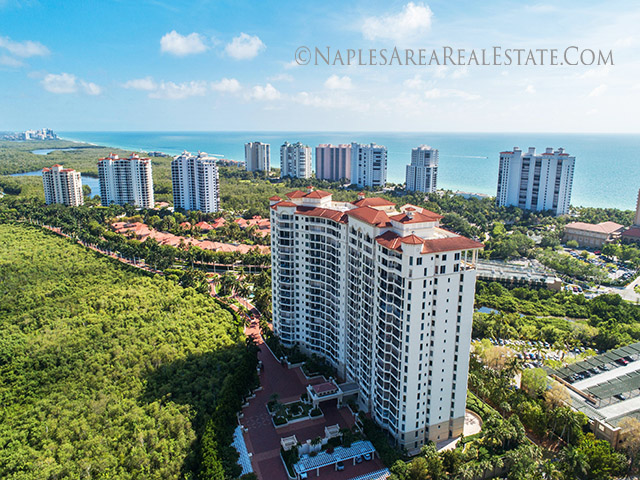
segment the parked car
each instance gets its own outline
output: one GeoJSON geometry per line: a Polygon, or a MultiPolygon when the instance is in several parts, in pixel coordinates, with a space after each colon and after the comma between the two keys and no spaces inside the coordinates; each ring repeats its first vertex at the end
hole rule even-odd
{"type": "Polygon", "coordinates": [[[618,394],[614,395],[614,398],[618,399],[622,401],[626,400],[626,396],[622,394],[618,394]]]}
{"type": "Polygon", "coordinates": [[[357,464],[362,463],[363,459],[363,457],[361,456],[357,456],[355,460],[357,464]]]}
{"type": "Polygon", "coordinates": [[[345,469],[345,465],[342,461],[338,461],[336,465],[336,470],[339,471],[343,471],[345,469]]]}
{"type": "Polygon", "coordinates": [[[372,454],[370,453],[366,453],[365,455],[364,453],[364,458],[366,461],[370,461],[372,458],[372,454]]]}

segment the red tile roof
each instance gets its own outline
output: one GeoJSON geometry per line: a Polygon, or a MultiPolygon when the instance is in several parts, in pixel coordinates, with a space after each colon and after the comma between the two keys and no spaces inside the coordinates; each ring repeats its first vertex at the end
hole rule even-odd
{"type": "Polygon", "coordinates": [[[297,190],[286,194],[286,197],[290,198],[288,199],[300,198],[304,197],[306,194],[306,193],[299,190],[297,190]]]}
{"type": "Polygon", "coordinates": [[[202,221],[197,223],[194,225],[202,230],[213,230],[215,227],[208,223],[204,221],[202,221]]]}
{"type": "Polygon", "coordinates": [[[282,207],[296,207],[297,205],[295,203],[286,201],[281,201],[271,206],[271,208],[282,207]]]}
{"type": "Polygon", "coordinates": [[[320,190],[316,190],[309,192],[304,192],[298,190],[285,194],[289,199],[302,198],[322,198],[333,195],[329,192],[320,190]]]}
{"type": "Polygon", "coordinates": [[[392,231],[388,231],[376,237],[376,241],[381,245],[389,249],[401,251],[401,243],[402,238],[392,231]]]}
{"type": "Polygon", "coordinates": [[[332,382],[324,382],[326,383],[317,384],[312,386],[312,388],[317,395],[327,394],[338,390],[338,387],[332,382]]]}
{"type": "Polygon", "coordinates": [[[461,250],[476,249],[485,247],[482,243],[460,236],[446,238],[427,240],[423,241],[424,245],[421,253],[435,253],[447,251],[461,250]]]}
{"type": "Polygon", "coordinates": [[[345,213],[335,210],[323,208],[301,206],[297,208],[296,213],[304,215],[318,217],[327,218],[336,222],[346,223],[346,217],[345,213]]]}
{"type": "Polygon", "coordinates": [[[374,197],[370,198],[364,198],[351,203],[358,207],[371,206],[369,207],[384,206],[394,206],[395,204],[388,200],[378,197],[374,197]]]}
{"type": "Polygon", "coordinates": [[[273,196],[268,199],[271,201],[278,201],[283,200],[278,196],[273,196]]]}
{"type": "Polygon", "coordinates": [[[424,209],[420,212],[414,210],[409,210],[410,207],[406,209],[414,213],[410,216],[405,213],[400,213],[389,218],[400,223],[407,224],[416,223],[435,222],[443,218],[442,215],[437,214],[428,210],[424,210],[424,209]]]}
{"type": "Polygon", "coordinates": [[[329,192],[320,190],[315,190],[313,191],[308,193],[304,195],[306,199],[307,198],[322,198],[333,195],[329,192]]]}
{"type": "Polygon", "coordinates": [[[353,209],[346,212],[347,215],[352,216],[367,223],[380,227],[385,226],[390,226],[390,220],[388,215],[383,211],[377,210],[369,206],[364,206],[353,209]]]}
{"type": "Polygon", "coordinates": [[[413,234],[410,235],[406,236],[401,239],[401,242],[407,244],[411,244],[415,245],[423,243],[423,239],[413,234]]]}
{"type": "Polygon", "coordinates": [[[392,231],[388,231],[383,234],[376,237],[376,241],[381,245],[387,248],[399,251],[402,251],[401,244],[411,244],[416,245],[423,244],[421,252],[422,254],[443,252],[448,251],[462,250],[482,248],[483,244],[461,236],[437,239],[424,239],[413,234],[403,237],[401,237],[392,231]]]}
{"type": "Polygon", "coordinates": [[[580,231],[584,231],[596,233],[610,234],[615,232],[623,228],[624,226],[611,221],[607,221],[596,224],[592,224],[581,222],[576,222],[570,223],[565,226],[565,229],[574,229],[580,231]]]}

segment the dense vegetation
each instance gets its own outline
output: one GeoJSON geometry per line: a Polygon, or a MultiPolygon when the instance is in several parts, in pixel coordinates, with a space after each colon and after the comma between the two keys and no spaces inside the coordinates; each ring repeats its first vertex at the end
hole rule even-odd
{"type": "Polygon", "coordinates": [[[231,264],[239,262],[249,265],[267,265],[271,259],[269,255],[261,254],[255,249],[244,255],[237,252],[220,252],[202,249],[196,246],[187,246],[179,248],[159,244],[151,238],[143,242],[134,239],[130,239],[113,231],[109,226],[117,217],[138,221],[160,215],[169,216],[175,221],[175,216],[183,215],[179,213],[173,214],[166,210],[148,210],[141,213],[129,206],[125,207],[115,206],[94,208],[87,206],[69,208],[56,204],[47,206],[34,199],[8,198],[0,202],[0,221],[28,221],[61,228],[64,233],[96,247],[104,251],[115,252],[126,258],[145,259],[147,264],[158,270],[171,269],[176,263],[189,264],[192,268],[199,263],[214,263],[231,264]]]}
{"type": "Polygon", "coordinates": [[[476,290],[476,305],[497,309],[500,313],[475,313],[474,318],[474,338],[509,338],[529,340],[544,340],[551,344],[566,345],[582,345],[604,350],[640,341],[640,306],[623,301],[619,295],[601,295],[589,300],[582,295],[577,295],[567,292],[553,292],[549,290],[535,290],[524,288],[517,288],[510,290],[497,283],[486,283],[478,280],[476,290]]]}
{"type": "Polygon", "coordinates": [[[0,477],[8,479],[68,479],[91,478],[146,479],[190,478],[202,468],[201,478],[219,479],[222,469],[230,479],[238,474],[234,451],[228,448],[235,409],[255,382],[255,349],[247,349],[238,320],[209,297],[159,276],[151,278],[84,249],[70,241],[25,225],[0,223],[0,397],[3,408],[0,412],[0,477]],[[214,415],[226,422],[223,429],[207,422],[214,415]],[[204,449],[198,446],[204,433],[204,449]]]}

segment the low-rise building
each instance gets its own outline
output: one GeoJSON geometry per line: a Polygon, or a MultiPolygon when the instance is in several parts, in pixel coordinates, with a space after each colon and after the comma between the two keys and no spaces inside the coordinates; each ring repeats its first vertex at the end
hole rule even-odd
{"type": "Polygon", "coordinates": [[[609,243],[620,238],[621,234],[624,229],[624,226],[614,222],[608,221],[597,224],[590,224],[582,222],[576,222],[570,223],[565,226],[563,240],[565,243],[572,240],[578,242],[580,247],[601,248],[604,244],[609,243]]]}

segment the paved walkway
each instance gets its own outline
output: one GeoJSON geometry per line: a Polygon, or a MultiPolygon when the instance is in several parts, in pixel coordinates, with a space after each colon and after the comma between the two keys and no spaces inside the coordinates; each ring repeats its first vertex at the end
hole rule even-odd
{"type": "MultiPolygon", "coordinates": [[[[465,417],[463,429],[463,435],[466,437],[477,434],[481,431],[482,424],[482,420],[476,413],[466,410],[465,413],[465,417]]],[[[438,451],[445,450],[452,450],[456,447],[460,437],[450,439],[437,443],[436,447],[438,451]]]]}

